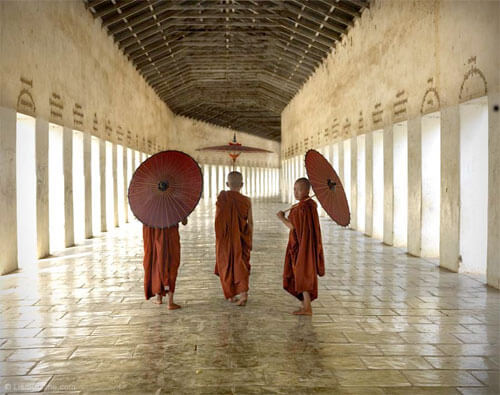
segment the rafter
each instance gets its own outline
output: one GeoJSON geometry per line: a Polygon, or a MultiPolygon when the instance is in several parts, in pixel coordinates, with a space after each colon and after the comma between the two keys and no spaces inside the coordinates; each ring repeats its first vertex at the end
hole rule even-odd
{"type": "Polygon", "coordinates": [[[83,0],[90,13],[101,21],[104,28],[158,96],[177,114],[279,140],[281,124],[280,114],[304,83],[331,52],[333,48],[369,4],[367,0],[236,0],[232,1],[208,0],[83,0]]]}

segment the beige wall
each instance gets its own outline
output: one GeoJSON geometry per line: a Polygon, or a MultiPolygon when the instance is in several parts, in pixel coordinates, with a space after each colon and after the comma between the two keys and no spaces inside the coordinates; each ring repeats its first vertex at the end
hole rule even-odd
{"type": "MultiPolygon", "coordinates": [[[[67,127],[85,131],[102,138],[150,153],[166,148],[184,150],[199,158],[213,162],[226,156],[220,154],[196,155],[194,150],[201,146],[227,143],[234,132],[213,125],[175,116],[165,103],[161,101],[101,27],[100,22],[93,19],[81,0],[7,1],[0,1],[0,107],[14,109],[67,127]]],[[[267,147],[274,151],[275,155],[249,155],[241,158],[241,163],[279,167],[279,144],[238,132],[238,138],[243,143],[267,147]]]]}
{"type": "MultiPolygon", "coordinates": [[[[460,139],[461,129],[459,104],[478,97],[488,96],[489,134],[489,181],[487,282],[499,288],[500,280],[500,261],[498,251],[499,208],[496,199],[500,177],[497,164],[500,131],[498,122],[499,112],[494,110],[500,90],[500,53],[498,43],[500,35],[500,2],[484,0],[417,0],[413,1],[387,0],[374,0],[337,48],[316,71],[282,113],[282,159],[301,156],[310,148],[318,148],[375,130],[384,129],[385,178],[384,183],[384,243],[393,243],[394,200],[393,170],[399,164],[393,163],[392,133],[394,126],[402,121],[408,121],[409,132],[408,169],[410,188],[408,219],[408,247],[411,254],[419,255],[421,248],[419,233],[421,229],[421,154],[414,141],[420,142],[420,128],[422,115],[440,110],[441,181],[440,186],[440,265],[452,271],[461,271],[460,208],[460,139]]],[[[356,213],[356,201],[351,199],[351,213],[356,213]]],[[[351,158],[351,164],[355,170],[355,158],[351,158]]],[[[356,228],[355,214],[352,225],[356,228]]]]}
{"type": "MultiPolygon", "coordinates": [[[[223,153],[215,152],[204,152],[196,151],[196,148],[217,145],[224,145],[233,139],[234,130],[216,126],[203,122],[184,117],[176,117],[176,123],[177,133],[172,134],[169,139],[170,145],[190,154],[197,160],[202,163],[217,164],[232,164],[229,156],[223,153]]],[[[273,154],[241,154],[236,163],[243,166],[272,167],[279,167],[279,160],[280,144],[274,141],[262,138],[241,132],[236,132],[237,141],[241,144],[268,150],[273,152],[273,154]]]]}
{"type": "Polygon", "coordinates": [[[282,152],[287,156],[305,152],[308,147],[320,146],[371,130],[381,129],[402,119],[410,119],[422,113],[453,105],[472,97],[483,96],[486,90],[485,79],[488,92],[499,92],[500,66],[498,46],[500,1],[474,0],[467,1],[433,0],[414,1],[374,0],[370,9],[366,9],[355,25],[337,48],[317,70],[282,113],[282,152]]]}

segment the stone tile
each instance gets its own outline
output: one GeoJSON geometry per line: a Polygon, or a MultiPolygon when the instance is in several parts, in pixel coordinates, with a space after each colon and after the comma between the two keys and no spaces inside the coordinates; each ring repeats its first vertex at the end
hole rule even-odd
{"type": "Polygon", "coordinates": [[[382,356],[384,357],[376,356],[364,356],[360,358],[364,362],[368,369],[395,369],[399,370],[404,369],[430,369],[434,368],[422,357],[408,356],[403,356],[399,357],[395,356],[382,356]]]}
{"type": "Polygon", "coordinates": [[[31,369],[35,364],[35,362],[14,362],[8,361],[6,362],[0,362],[0,376],[5,376],[26,375],[31,369]]]}
{"type": "Polygon", "coordinates": [[[445,355],[456,356],[499,356],[499,350],[498,346],[489,344],[462,344],[458,345],[446,344],[438,344],[437,346],[445,355]]]}
{"type": "Polygon", "coordinates": [[[468,372],[460,370],[406,370],[401,372],[408,378],[412,385],[419,386],[482,386],[484,385],[468,372]]]}
{"type": "Polygon", "coordinates": [[[9,361],[20,361],[59,360],[67,360],[74,350],[74,348],[58,348],[32,348],[12,350],[13,351],[7,359],[9,361]]]}
{"type": "Polygon", "coordinates": [[[37,364],[30,373],[35,374],[41,375],[49,373],[52,374],[63,374],[82,373],[80,374],[95,372],[99,371],[100,365],[103,364],[99,361],[91,360],[71,360],[59,361],[55,360],[53,361],[43,361],[37,364]]]}
{"type": "Polygon", "coordinates": [[[401,333],[400,335],[407,343],[414,344],[419,344],[423,343],[430,344],[462,344],[462,342],[454,336],[450,334],[446,333],[401,333]]]}
{"type": "Polygon", "coordinates": [[[118,359],[131,358],[135,350],[135,347],[77,347],[75,351],[71,354],[71,359],[84,358],[91,358],[96,360],[107,359],[118,359]]]}
{"type": "Polygon", "coordinates": [[[397,370],[379,370],[373,371],[367,370],[363,371],[351,370],[336,370],[334,373],[338,380],[341,386],[368,387],[408,387],[411,385],[407,379],[397,370]]]}
{"type": "Polygon", "coordinates": [[[385,344],[389,343],[392,344],[396,344],[403,343],[404,341],[399,334],[395,333],[387,332],[388,333],[378,332],[367,333],[359,332],[360,333],[353,332],[349,332],[344,334],[351,342],[356,343],[364,343],[385,344]]]}
{"type": "Polygon", "coordinates": [[[62,343],[63,339],[61,338],[12,338],[7,340],[3,345],[2,343],[1,349],[30,348],[56,347],[62,343]]]}
{"type": "Polygon", "coordinates": [[[37,376],[32,375],[28,376],[8,376],[0,377],[0,391],[3,391],[11,393],[20,392],[24,393],[29,392],[41,392],[47,384],[51,378],[51,375],[37,376]]]}
{"type": "Polygon", "coordinates": [[[402,395],[410,393],[413,395],[456,395],[461,393],[454,387],[414,387],[409,388],[384,388],[384,393],[388,395],[402,395]]]}
{"type": "Polygon", "coordinates": [[[491,360],[487,358],[483,357],[471,357],[461,356],[459,357],[426,357],[425,359],[430,363],[437,369],[442,369],[473,370],[498,370],[498,365],[491,360]]]}
{"type": "Polygon", "coordinates": [[[94,328],[90,327],[75,328],[67,327],[57,327],[55,328],[49,328],[43,329],[39,334],[38,332],[37,337],[56,337],[77,336],[87,336],[91,334],[94,330],[94,328]]]}
{"type": "Polygon", "coordinates": [[[8,357],[15,351],[13,350],[1,350],[0,348],[0,361],[4,361],[8,359],[8,357]]]}
{"type": "Polygon", "coordinates": [[[471,374],[487,386],[493,390],[496,390],[500,394],[500,373],[498,369],[494,371],[475,370],[470,372],[471,374]]]}
{"type": "Polygon", "coordinates": [[[143,299],[142,227],[136,222],[89,240],[71,250],[71,254],[90,253],[76,258],[62,252],[57,260],[41,260],[29,277],[21,272],[0,279],[0,366],[11,369],[0,383],[20,384],[12,392],[43,390],[50,393],[136,394],[151,393],[198,394],[245,394],[266,393],[289,394],[396,394],[401,393],[444,394],[489,389],[498,378],[498,312],[494,312],[500,301],[500,292],[488,289],[460,274],[445,273],[428,261],[406,256],[403,252],[337,226],[322,217],[323,240],[328,263],[326,276],[319,280],[319,299],[314,302],[315,316],[297,317],[290,314],[299,304],[282,290],[281,281],[283,258],[288,236],[286,229],[273,218],[281,203],[256,200],[254,204],[255,234],[249,304],[241,310],[224,301],[218,277],[213,275],[214,254],[213,203],[200,205],[190,217],[189,226],[181,227],[182,259],[177,285],[176,299],[184,308],[173,312],[143,299]],[[39,286],[31,290],[34,278],[39,286]]]}
{"type": "Polygon", "coordinates": [[[417,344],[419,345],[411,344],[382,344],[378,345],[379,349],[383,352],[384,355],[409,355],[407,356],[416,355],[420,356],[431,355],[444,355],[443,351],[434,345],[428,344],[417,344]]]}

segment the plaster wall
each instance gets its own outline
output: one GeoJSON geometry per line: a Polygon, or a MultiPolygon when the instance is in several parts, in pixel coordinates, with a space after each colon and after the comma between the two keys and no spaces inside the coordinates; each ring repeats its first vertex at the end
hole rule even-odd
{"type": "Polygon", "coordinates": [[[452,106],[475,97],[484,96],[485,92],[499,92],[500,65],[497,38],[499,33],[500,3],[496,1],[481,1],[418,0],[414,1],[374,0],[347,34],[282,112],[282,154],[286,157],[304,153],[307,149],[321,146],[418,116],[442,107],[452,106]]]}

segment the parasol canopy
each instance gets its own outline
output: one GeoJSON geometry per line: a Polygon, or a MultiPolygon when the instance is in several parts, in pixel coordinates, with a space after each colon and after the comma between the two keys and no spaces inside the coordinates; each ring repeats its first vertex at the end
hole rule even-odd
{"type": "Polygon", "coordinates": [[[344,189],[338,176],[329,162],[318,152],[314,150],[310,150],[306,153],[305,160],[305,165],[310,183],[316,196],[325,212],[337,223],[342,226],[347,226],[350,222],[350,213],[348,204],[344,189]]]}
{"type": "Polygon", "coordinates": [[[146,160],[137,168],[131,180],[128,191],[129,203],[132,211],[139,221],[148,226],[156,228],[166,228],[177,224],[189,215],[194,209],[198,203],[203,189],[203,178],[201,170],[196,161],[188,155],[179,151],[170,150],[157,153],[146,160]]]}
{"type": "Polygon", "coordinates": [[[254,147],[245,146],[240,143],[236,141],[236,136],[234,133],[233,140],[226,145],[214,146],[199,148],[198,147],[197,151],[214,151],[227,152],[233,161],[233,165],[241,153],[272,153],[272,151],[254,147]]]}

